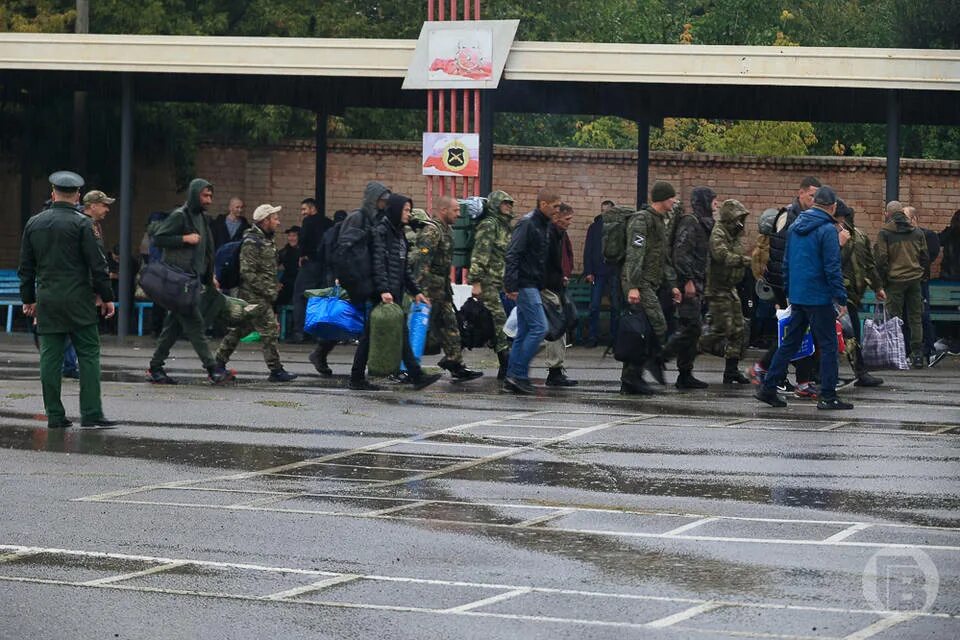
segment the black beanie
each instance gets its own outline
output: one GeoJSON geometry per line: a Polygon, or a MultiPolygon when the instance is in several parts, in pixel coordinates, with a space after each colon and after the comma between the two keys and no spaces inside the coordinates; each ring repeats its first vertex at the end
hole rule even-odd
{"type": "Polygon", "coordinates": [[[659,180],[654,183],[651,192],[651,202],[660,202],[676,196],[676,192],[673,186],[668,182],[659,180]]]}

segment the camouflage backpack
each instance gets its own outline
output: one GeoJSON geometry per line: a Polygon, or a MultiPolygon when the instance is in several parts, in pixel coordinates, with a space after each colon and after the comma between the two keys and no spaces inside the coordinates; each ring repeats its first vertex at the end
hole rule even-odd
{"type": "Polygon", "coordinates": [[[626,254],[626,229],[630,218],[638,212],[634,208],[627,206],[614,206],[602,215],[602,255],[605,262],[609,265],[620,265],[624,262],[626,254]]]}

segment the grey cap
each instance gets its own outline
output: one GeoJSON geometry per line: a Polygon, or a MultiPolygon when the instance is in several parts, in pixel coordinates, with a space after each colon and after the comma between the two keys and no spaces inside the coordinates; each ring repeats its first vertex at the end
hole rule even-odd
{"type": "Polygon", "coordinates": [[[837,202],[837,196],[833,189],[825,185],[818,188],[818,189],[814,197],[814,203],[826,206],[831,206],[837,202]]]}
{"type": "Polygon", "coordinates": [[[56,189],[60,191],[75,191],[83,187],[85,183],[83,178],[76,173],[69,171],[58,171],[51,174],[48,179],[51,185],[56,189]]]}

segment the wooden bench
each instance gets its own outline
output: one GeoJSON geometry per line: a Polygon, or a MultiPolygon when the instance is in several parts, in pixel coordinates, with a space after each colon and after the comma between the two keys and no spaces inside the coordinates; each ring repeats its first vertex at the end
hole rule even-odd
{"type": "MultiPolygon", "coordinates": [[[[960,323],[960,281],[938,280],[930,280],[930,297],[931,321],[942,323],[960,323]]],[[[877,303],[873,290],[868,290],[865,294],[860,307],[862,319],[873,313],[877,303]]]]}
{"type": "Polygon", "coordinates": [[[6,333],[12,333],[13,323],[17,308],[23,305],[20,295],[20,282],[16,270],[0,270],[0,305],[6,306],[7,310],[6,319],[6,333]]]}

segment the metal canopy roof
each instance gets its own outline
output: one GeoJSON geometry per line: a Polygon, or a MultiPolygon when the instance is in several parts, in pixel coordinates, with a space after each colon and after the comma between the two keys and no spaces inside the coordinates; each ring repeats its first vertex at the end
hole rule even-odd
{"type": "MultiPolygon", "coordinates": [[[[500,88],[495,92],[497,111],[620,115],[626,118],[680,116],[715,118],[857,122],[886,122],[886,95],[893,89],[899,94],[902,123],[960,124],[960,51],[930,50],[516,42],[511,49],[500,88]]],[[[0,79],[9,100],[21,88],[44,96],[78,88],[118,97],[120,72],[132,74],[136,99],[147,100],[282,104],[337,113],[348,107],[389,107],[424,108],[423,91],[402,91],[400,87],[415,46],[415,40],[260,38],[0,33],[0,79]]]]}

